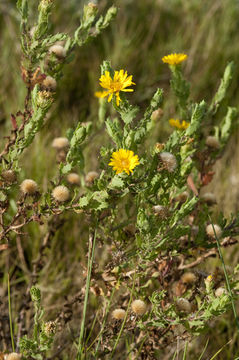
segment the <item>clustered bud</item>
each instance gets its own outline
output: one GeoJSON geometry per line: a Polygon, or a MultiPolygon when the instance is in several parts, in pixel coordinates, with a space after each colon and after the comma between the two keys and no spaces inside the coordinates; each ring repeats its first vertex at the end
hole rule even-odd
{"type": "Polygon", "coordinates": [[[201,197],[202,200],[208,205],[212,205],[216,204],[216,198],[214,194],[212,193],[207,192],[209,193],[204,193],[201,197]]]}
{"type": "Polygon", "coordinates": [[[52,192],[53,197],[56,201],[60,202],[64,202],[68,200],[70,196],[70,193],[67,187],[63,185],[58,185],[60,186],[55,187],[52,192]]]}
{"type": "Polygon", "coordinates": [[[32,195],[36,193],[38,188],[38,187],[37,183],[33,180],[29,179],[25,179],[21,184],[20,187],[21,191],[25,194],[32,195]]]}
{"type": "Polygon", "coordinates": [[[167,170],[167,171],[171,173],[172,172],[176,169],[177,165],[177,161],[175,156],[172,154],[168,152],[162,152],[159,154],[161,161],[162,161],[164,166],[167,170]]]}
{"type": "Polygon", "coordinates": [[[134,300],[131,305],[132,310],[135,314],[140,315],[146,314],[145,313],[147,309],[147,306],[144,301],[137,299],[139,300],[134,300]]]}
{"type": "Polygon", "coordinates": [[[220,148],[220,144],[217,138],[213,136],[208,136],[206,139],[206,145],[211,148],[215,149],[219,149],[220,148]]]}
{"type": "Polygon", "coordinates": [[[57,82],[56,81],[53,77],[49,76],[47,76],[42,82],[42,88],[45,90],[51,91],[55,91],[57,86],[57,82]]]}
{"type": "Polygon", "coordinates": [[[21,360],[21,355],[17,353],[13,352],[13,353],[8,354],[6,358],[6,360],[21,360]]]}
{"type": "Polygon", "coordinates": [[[206,231],[207,235],[212,238],[215,238],[215,234],[216,234],[217,237],[220,238],[222,234],[222,230],[220,226],[216,224],[209,224],[208,226],[207,224],[206,231]],[[215,229],[215,233],[214,232],[215,229]]]}
{"type": "Polygon", "coordinates": [[[49,49],[49,53],[53,53],[56,57],[60,59],[64,59],[66,56],[66,51],[63,46],[59,44],[56,44],[52,46],[49,49]]]}
{"type": "Polygon", "coordinates": [[[12,183],[16,181],[16,173],[12,170],[4,170],[1,174],[2,178],[7,182],[10,183],[12,183]]]}
{"type": "Polygon", "coordinates": [[[112,317],[117,320],[123,320],[125,316],[126,312],[125,310],[120,308],[121,309],[115,309],[112,313],[112,317]]]}
{"type": "Polygon", "coordinates": [[[186,284],[192,284],[196,282],[197,280],[197,278],[195,274],[191,272],[188,272],[184,273],[181,277],[181,281],[186,284]]]}
{"type": "Polygon", "coordinates": [[[98,173],[94,171],[89,171],[91,172],[88,172],[85,178],[86,185],[89,186],[93,185],[95,178],[96,180],[99,176],[99,174],[98,173]]]}
{"type": "Polygon", "coordinates": [[[55,138],[52,143],[52,147],[58,150],[59,150],[69,147],[69,140],[65,137],[57,137],[59,138],[55,138]]]}
{"type": "Polygon", "coordinates": [[[183,298],[180,298],[176,300],[176,305],[179,311],[187,313],[190,313],[191,311],[191,305],[189,301],[187,299],[183,298]]]}
{"type": "Polygon", "coordinates": [[[76,173],[71,173],[67,175],[67,180],[70,184],[75,185],[79,185],[80,183],[80,176],[76,173]]]}

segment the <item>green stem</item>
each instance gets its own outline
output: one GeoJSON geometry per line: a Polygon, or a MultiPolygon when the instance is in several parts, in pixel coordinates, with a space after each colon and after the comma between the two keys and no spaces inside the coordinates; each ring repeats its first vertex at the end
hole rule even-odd
{"type": "Polygon", "coordinates": [[[84,301],[83,312],[79,339],[78,346],[77,360],[81,360],[82,359],[83,345],[83,341],[85,326],[86,313],[89,294],[90,285],[92,268],[93,264],[95,247],[96,239],[96,228],[93,233],[90,233],[89,240],[88,255],[87,276],[86,283],[86,287],[84,301]]]}
{"type": "Polygon", "coordinates": [[[114,359],[113,358],[114,353],[121,337],[125,324],[126,323],[129,310],[130,306],[132,301],[133,295],[135,284],[136,274],[136,270],[134,274],[133,285],[129,302],[124,319],[119,332],[111,354],[110,360],[114,359]]]}
{"type": "Polygon", "coordinates": [[[228,275],[227,272],[224,260],[221,249],[219,240],[216,233],[214,226],[214,225],[212,222],[212,220],[209,214],[208,215],[209,219],[213,228],[214,234],[216,240],[219,256],[222,264],[225,277],[226,281],[227,288],[231,299],[232,308],[233,310],[234,316],[238,330],[239,332],[239,322],[238,317],[236,311],[235,305],[231,288],[228,275]]]}
{"type": "Polygon", "coordinates": [[[10,331],[12,347],[13,352],[15,352],[15,347],[13,335],[12,321],[11,308],[11,304],[10,287],[10,283],[9,272],[8,274],[8,298],[9,314],[9,319],[10,331]]]}

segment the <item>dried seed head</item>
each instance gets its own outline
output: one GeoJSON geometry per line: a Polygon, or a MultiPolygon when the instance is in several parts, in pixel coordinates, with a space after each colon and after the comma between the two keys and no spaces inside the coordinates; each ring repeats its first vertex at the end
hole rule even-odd
{"type": "Polygon", "coordinates": [[[80,176],[76,173],[71,173],[67,175],[67,180],[70,184],[75,185],[79,185],[80,183],[80,176]]]}
{"type": "Polygon", "coordinates": [[[137,299],[139,300],[134,300],[131,305],[132,311],[138,315],[142,315],[146,312],[147,308],[147,306],[144,301],[137,299]]]}
{"type": "Polygon", "coordinates": [[[25,194],[27,194],[31,195],[37,192],[38,187],[37,183],[33,180],[29,179],[25,179],[21,184],[20,187],[21,191],[25,194]]]}
{"type": "Polygon", "coordinates": [[[213,136],[208,136],[206,139],[206,144],[207,146],[212,148],[214,149],[218,149],[220,148],[220,144],[217,138],[213,136]]]}
{"type": "Polygon", "coordinates": [[[52,46],[49,49],[49,53],[54,53],[57,58],[62,59],[66,57],[66,51],[62,45],[56,44],[52,46]]]}
{"type": "Polygon", "coordinates": [[[151,116],[151,120],[157,122],[155,121],[159,121],[163,114],[163,110],[160,108],[156,109],[158,110],[153,111],[153,112],[151,116]]]}
{"type": "Polygon", "coordinates": [[[94,171],[89,171],[91,172],[88,172],[85,178],[85,181],[87,186],[90,186],[95,182],[93,181],[99,177],[99,174],[98,173],[94,171]]]}
{"type": "Polygon", "coordinates": [[[222,231],[221,227],[219,225],[215,224],[209,224],[208,226],[207,224],[206,231],[207,235],[212,238],[215,238],[215,234],[216,232],[216,236],[219,238],[221,237],[222,231]],[[214,232],[215,229],[215,233],[214,232]]]}
{"type": "Polygon", "coordinates": [[[16,181],[16,173],[12,170],[4,170],[1,174],[2,177],[5,181],[9,183],[14,183],[12,182],[16,181]]]}
{"type": "Polygon", "coordinates": [[[188,272],[184,273],[181,277],[181,281],[186,284],[192,284],[196,282],[197,280],[197,278],[195,274],[191,272],[188,272]]]}
{"type": "Polygon", "coordinates": [[[168,172],[172,172],[176,169],[177,165],[177,161],[175,156],[172,154],[168,152],[161,152],[159,155],[161,160],[163,163],[163,164],[168,171],[168,172]]]}
{"type": "Polygon", "coordinates": [[[49,76],[48,76],[43,80],[42,85],[42,87],[46,90],[51,91],[55,91],[57,86],[57,82],[56,81],[53,77],[49,76]]]}
{"type": "Polygon", "coordinates": [[[167,208],[161,205],[155,205],[157,206],[153,206],[153,210],[155,214],[163,218],[167,216],[168,212],[167,208]]]}
{"type": "Polygon", "coordinates": [[[216,204],[216,198],[214,194],[212,193],[207,192],[209,193],[204,193],[201,197],[201,199],[209,205],[213,205],[216,204]]]}
{"type": "Polygon", "coordinates": [[[123,320],[125,316],[126,312],[124,309],[115,309],[112,313],[112,317],[117,320],[123,320]]]}
{"type": "Polygon", "coordinates": [[[63,149],[69,147],[69,140],[65,137],[57,137],[59,138],[55,138],[52,143],[52,147],[56,149],[63,149]]]}
{"type": "Polygon", "coordinates": [[[55,321],[50,321],[46,323],[45,324],[44,329],[46,334],[48,335],[52,335],[55,334],[57,327],[57,325],[55,321]]]}
{"type": "Polygon", "coordinates": [[[70,196],[70,193],[67,187],[63,185],[59,185],[53,189],[52,194],[55,200],[59,202],[64,202],[68,200],[70,196]]]}
{"type": "Polygon", "coordinates": [[[175,197],[175,200],[180,202],[182,203],[186,202],[189,196],[189,193],[186,191],[183,192],[175,197]]]}
{"type": "Polygon", "coordinates": [[[183,298],[180,298],[176,300],[176,305],[179,311],[187,313],[190,313],[191,311],[191,305],[189,301],[187,299],[183,298]]]}
{"type": "Polygon", "coordinates": [[[13,353],[8,354],[6,358],[6,360],[21,360],[21,355],[17,353],[13,352],[13,353]]]}
{"type": "Polygon", "coordinates": [[[226,289],[222,287],[220,287],[216,289],[215,292],[215,296],[218,297],[223,296],[221,295],[226,294],[226,289]]]}

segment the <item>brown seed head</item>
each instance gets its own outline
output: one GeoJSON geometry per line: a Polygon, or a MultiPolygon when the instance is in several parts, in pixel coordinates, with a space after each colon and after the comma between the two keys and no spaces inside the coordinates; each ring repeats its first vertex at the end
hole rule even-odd
{"type": "Polygon", "coordinates": [[[37,192],[38,187],[37,183],[33,180],[29,179],[25,179],[21,184],[20,187],[21,191],[25,194],[33,195],[34,194],[37,192]]]}
{"type": "Polygon", "coordinates": [[[126,312],[125,310],[120,308],[121,309],[115,309],[112,313],[112,317],[117,320],[123,320],[125,316],[126,312]]]}

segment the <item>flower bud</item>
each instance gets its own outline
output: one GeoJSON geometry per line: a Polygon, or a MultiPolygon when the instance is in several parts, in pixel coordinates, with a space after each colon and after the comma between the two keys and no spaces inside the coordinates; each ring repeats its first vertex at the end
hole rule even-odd
{"type": "Polygon", "coordinates": [[[131,305],[132,311],[138,315],[142,315],[145,314],[146,310],[147,310],[147,306],[144,301],[137,299],[139,300],[134,300],[131,305]]]}
{"type": "Polygon", "coordinates": [[[89,186],[93,185],[95,178],[96,180],[99,176],[99,174],[98,173],[94,171],[89,171],[91,172],[88,172],[85,178],[86,185],[89,186]]]}
{"type": "Polygon", "coordinates": [[[6,358],[6,360],[21,360],[21,355],[17,353],[13,352],[13,353],[8,354],[6,358]]]}
{"type": "Polygon", "coordinates": [[[220,226],[216,224],[209,224],[208,226],[207,224],[206,231],[207,235],[212,238],[215,238],[215,234],[216,232],[216,236],[219,238],[220,238],[222,234],[222,230],[220,226]],[[214,232],[215,229],[215,233],[214,232]]]}
{"type": "Polygon", "coordinates": [[[49,49],[49,53],[53,53],[58,59],[64,59],[66,56],[66,51],[62,45],[56,44],[52,46],[49,49]]]}
{"type": "Polygon", "coordinates": [[[181,281],[186,284],[192,284],[196,282],[197,280],[197,278],[195,274],[191,272],[188,272],[184,273],[181,277],[181,281]]]}
{"type": "Polygon", "coordinates": [[[3,170],[1,174],[2,177],[6,182],[11,183],[15,182],[16,180],[16,173],[12,170],[3,170]]]}
{"type": "Polygon", "coordinates": [[[160,108],[156,109],[158,110],[153,111],[151,116],[151,120],[155,122],[160,120],[160,119],[163,115],[163,110],[160,108]]]}
{"type": "Polygon", "coordinates": [[[20,187],[21,191],[25,194],[32,195],[36,193],[38,188],[38,187],[37,183],[33,180],[29,179],[25,179],[21,184],[20,187]]]}
{"type": "Polygon", "coordinates": [[[123,320],[125,316],[126,312],[124,309],[115,309],[112,313],[112,317],[117,320],[123,320]]]}
{"type": "Polygon", "coordinates": [[[207,146],[214,149],[218,149],[220,148],[220,144],[217,138],[213,136],[209,136],[206,138],[206,142],[205,142],[207,146]]]}
{"type": "Polygon", "coordinates": [[[177,161],[175,156],[172,154],[168,152],[161,152],[159,155],[160,158],[163,163],[164,167],[171,173],[172,172],[176,169],[177,165],[177,161]]]}
{"type": "Polygon", "coordinates": [[[183,298],[180,298],[176,300],[176,305],[179,311],[187,313],[190,313],[191,311],[191,305],[189,301],[187,299],[183,298]]]}
{"type": "Polygon", "coordinates": [[[75,185],[79,185],[80,183],[80,176],[76,173],[71,173],[67,175],[67,180],[70,184],[75,185]]]}
{"type": "Polygon", "coordinates": [[[58,185],[60,186],[55,187],[52,192],[53,197],[56,201],[60,202],[64,202],[68,200],[70,196],[70,193],[67,187],[63,185],[58,185]]]}
{"type": "Polygon", "coordinates": [[[45,90],[43,91],[39,91],[37,95],[38,95],[37,98],[37,104],[40,108],[44,108],[48,106],[52,103],[53,100],[51,92],[45,90]]]}
{"type": "Polygon", "coordinates": [[[69,140],[65,137],[57,137],[59,138],[55,138],[52,143],[52,147],[58,150],[63,149],[69,147],[69,140]]]}
{"type": "Polygon", "coordinates": [[[84,6],[84,12],[83,17],[84,21],[86,21],[90,18],[94,16],[96,16],[97,12],[98,12],[98,8],[97,5],[91,2],[89,3],[88,4],[84,6]]]}
{"type": "Polygon", "coordinates": [[[56,81],[53,77],[49,76],[47,76],[42,82],[42,88],[45,90],[51,91],[55,91],[57,86],[57,82],[56,81]]]}

